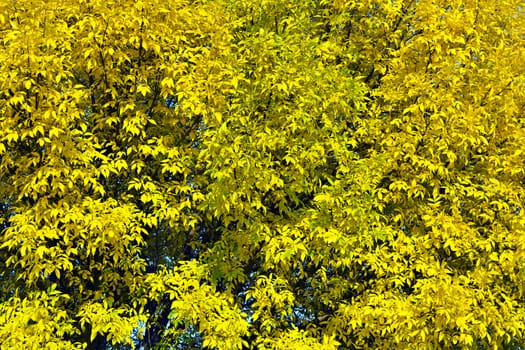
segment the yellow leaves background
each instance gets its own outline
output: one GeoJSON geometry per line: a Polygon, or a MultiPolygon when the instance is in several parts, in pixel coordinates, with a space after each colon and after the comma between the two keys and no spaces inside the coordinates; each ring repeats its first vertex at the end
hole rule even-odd
{"type": "Polygon", "coordinates": [[[0,230],[0,348],[141,348],[189,346],[223,349],[262,348],[515,348],[523,344],[524,267],[523,169],[524,41],[523,1],[317,1],[275,0],[223,1],[33,1],[19,0],[0,4],[0,230]]]}

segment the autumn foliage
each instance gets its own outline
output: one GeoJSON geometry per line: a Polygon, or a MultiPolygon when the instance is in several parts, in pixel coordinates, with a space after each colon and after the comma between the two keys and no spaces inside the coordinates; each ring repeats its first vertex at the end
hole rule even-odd
{"type": "Polygon", "coordinates": [[[525,23],[524,0],[245,0],[17,0],[0,2],[0,349],[515,349],[525,346],[525,23]]]}

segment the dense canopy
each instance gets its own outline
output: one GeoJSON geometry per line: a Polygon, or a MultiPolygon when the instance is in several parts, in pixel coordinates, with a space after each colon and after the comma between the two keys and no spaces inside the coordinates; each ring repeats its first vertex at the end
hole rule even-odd
{"type": "Polygon", "coordinates": [[[525,345],[525,21],[523,0],[17,0],[0,2],[0,349],[9,349],[463,349],[516,349],[525,345]]]}

